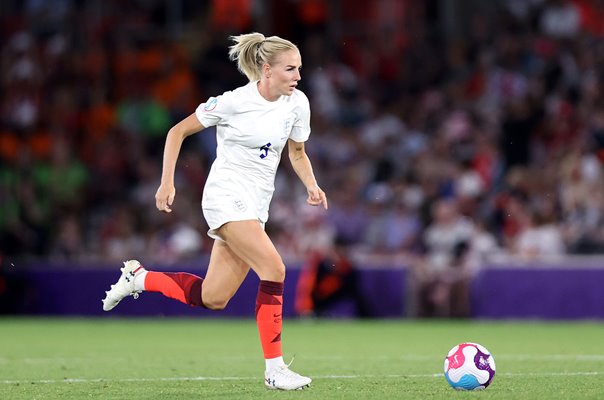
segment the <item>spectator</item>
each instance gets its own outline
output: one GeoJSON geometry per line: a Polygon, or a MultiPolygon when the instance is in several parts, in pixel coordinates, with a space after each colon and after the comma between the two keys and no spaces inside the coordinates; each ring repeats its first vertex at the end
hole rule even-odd
{"type": "Polygon", "coordinates": [[[330,315],[331,308],[339,302],[349,300],[354,304],[354,317],[369,317],[359,285],[359,280],[355,266],[347,254],[346,246],[337,239],[331,248],[326,248],[321,251],[311,252],[306,259],[298,280],[295,301],[295,310],[298,315],[306,317],[310,316],[321,317],[330,315]]]}
{"type": "Polygon", "coordinates": [[[426,250],[424,256],[412,267],[413,290],[417,298],[417,315],[421,317],[437,316],[442,317],[467,317],[469,312],[468,286],[472,271],[469,255],[475,233],[474,224],[466,218],[460,215],[455,200],[440,200],[432,207],[433,221],[425,230],[423,239],[426,250]]]}
{"type": "Polygon", "coordinates": [[[532,213],[528,211],[521,214],[520,223],[520,230],[518,234],[514,239],[511,249],[511,254],[516,255],[523,259],[533,259],[541,257],[545,257],[549,258],[559,256],[565,253],[564,245],[562,239],[560,230],[554,225],[532,213]]]}

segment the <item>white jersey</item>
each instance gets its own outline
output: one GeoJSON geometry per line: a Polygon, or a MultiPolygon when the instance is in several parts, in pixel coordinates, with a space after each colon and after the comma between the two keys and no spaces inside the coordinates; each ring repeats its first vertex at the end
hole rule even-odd
{"type": "Polygon", "coordinates": [[[281,158],[281,154],[289,138],[297,142],[305,142],[310,134],[310,109],[308,100],[304,93],[295,89],[291,96],[282,96],[277,100],[272,102],[265,99],[259,93],[256,82],[251,82],[244,86],[211,98],[199,105],[195,113],[203,127],[216,126],[217,144],[216,158],[213,163],[203,191],[202,206],[205,218],[210,228],[210,236],[217,238],[213,231],[229,221],[256,219],[263,224],[268,220],[268,209],[274,190],[275,175],[281,158]]]}

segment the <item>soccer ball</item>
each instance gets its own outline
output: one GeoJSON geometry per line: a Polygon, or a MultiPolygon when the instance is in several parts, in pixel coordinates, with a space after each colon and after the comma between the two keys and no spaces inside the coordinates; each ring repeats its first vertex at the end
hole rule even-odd
{"type": "Polygon", "coordinates": [[[453,347],[446,356],[444,362],[444,374],[447,381],[453,389],[462,390],[480,390],[485,388],[490,385],[494,377],[496,368],[494,358],[487,349],[479,344],[469,343],[462,343],[453,347]]]}

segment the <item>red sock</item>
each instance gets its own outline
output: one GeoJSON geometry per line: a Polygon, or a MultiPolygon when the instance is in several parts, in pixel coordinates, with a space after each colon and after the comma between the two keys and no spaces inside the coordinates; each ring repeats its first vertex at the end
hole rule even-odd
{"type": "Polygon", "coordinates": [[[282,320],[283,286],[283,282],[260,281],[256,302],[256,319],[261,343],[265,359],[268,359],[282,356],[281,340],[282,320]]]}
{"type": "Polygon", "coordinates": [[[159,292],[166,296],[192,306],[199,306],[204,307],[201,297],[201,288],[203,279],[195,275],[182,272],[173,273],[148,271],[144,284],[146,291],[159,292]]]}

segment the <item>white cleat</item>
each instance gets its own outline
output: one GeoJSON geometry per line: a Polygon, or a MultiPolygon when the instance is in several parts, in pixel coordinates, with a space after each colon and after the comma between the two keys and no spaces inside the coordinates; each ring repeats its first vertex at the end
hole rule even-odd
{"type": "Polygon", "coordinates": [[[287,390],[300,390],[310,386],[311,378],[302,376],[290,370],[287,365],[275,367],[265,372],[265,386],[270,389],[287,390]]]}
{"type": "Polygon", "coordinates": [[[133,296],[136,300],[141,292],[134,289],[134,280],[135,276],[145,271],[141,264],[136,260],[129,260],[123,263],[124,267],[120,269],[122,273],[116,284],[112,285],[110,290],[106,292],[106,297],[102,300],[103,304],[103,311],[109,311],[118,305],[121,300],[129,296],[133,296]]]}

